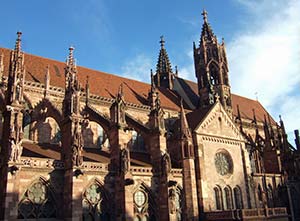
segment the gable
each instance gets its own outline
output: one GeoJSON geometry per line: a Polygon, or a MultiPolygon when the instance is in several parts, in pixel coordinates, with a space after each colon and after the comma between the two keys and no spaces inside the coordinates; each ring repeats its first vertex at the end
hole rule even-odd
{"type": "Polygon", "coordinates": [[[208,112],[195,129],[195,132],[198,134],[224,138],[237,140],[244,141],[244,139],[238,128],[236,126],[232,120],[224,109],[220,102],[217,102],[208,112]]]}

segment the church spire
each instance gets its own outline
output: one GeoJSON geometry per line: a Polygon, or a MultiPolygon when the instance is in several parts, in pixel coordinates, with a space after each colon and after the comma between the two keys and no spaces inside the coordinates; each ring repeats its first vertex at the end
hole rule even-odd
{"type": "Polygon", "coordinates": [[[224,41],[219,44],[216,37],[213,32],[208,22],[208,14],[205,10],[202,12],[203,20],[202,30],[201,34],[199,47],[197,48],[195,42],[193,46],[194,54],[195,73],[198,81],[199,107],[201,108],[210,105],[212,101],[217,102],[212,100],[212,94],[218,94],[220,98],[220,102],[228,113],[232,113],[232,107],[230,87],[228,73],[228,67],[226,55],[225,45],[224,41]]]}
{"type": "Polygon", "coordinates": [[[66,116],[68,116],[72,114],[79,114],[80,108],[80,87],[77,74],[77,68],[75,63],[74,54],[73,56],[74,47],[70,47],[69,50],[69,54],[66,62],[65,73],[65,96],[63,104],[65,117],[66,116]]]}
{"type": "Polygon", "coordinates": [[[152,69],[150,70],[151,80],[151,85],[150,90],[148,94],[148,102],[152,110],[154,108],[156,99],[157,97],[157,92],[154,80],[154,77],[152,69]]]}
{"type": "Polygon", "coordinates": [[[171,89],[173,88],[173,80],[174,76],[167,52],[165,48],[165,41],[163,36],[161,36],[160,39],[160,50],[158,60],[156,67],[156,73],[154,77],[155,81],[155,84],[159,87],[163,87],[171,89]]]}
{"type": "Polygon", "coordinates": [[[17,32],[17,37],[14,50],[13,50],[11,54],[11,58],[8,83],[8,90],[7,90],[9,94],[7,97],[8,101],[8,103],[12,102],[16,102],[19,103],[23,101],[23,95],[25,76],[24,55],[21,49],[21,37],[22,33],[21,32],[17,32]]]}
{"type": "Polygon", "coordinates": [[[204,42],[202,41],[206,41],[217,42],[217,38],[214,34],[211,27],[210,28],[210,24],[208,22],[208,16],[207,16],[208,14],[206,10],[203,10],[202,14],[200,14],[204,17],[203,18],[204,23],[203,21],[202,31],[201,33],[200,44],[204,42]]]}
{"type": "Polygon", "coordinates": [[[21,52],[21,40],[22,32],[18,31],[17,33],[17,37],[15,45],[15,49],[14,52],[19,55],[21,52]]]}

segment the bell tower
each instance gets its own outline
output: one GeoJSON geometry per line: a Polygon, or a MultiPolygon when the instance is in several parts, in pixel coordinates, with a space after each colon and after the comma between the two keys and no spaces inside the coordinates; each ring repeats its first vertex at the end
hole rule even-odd
{"type": "Polygon", "coordinates": [[[193,45],[194,49],[194,58],[195,72],[198,82],[198,91],[200,99],[199,102],[199,108],[215,103],[217,97],[218,97],[225,109],[230,113],[232,112],[231,96],[229,80],[228,73],[228,65],[227,60],[224,39],[219,45],[217,38],[214,34],[208,22],[207,16],[207,12],[204,10],[202,13],[204,22],[203,23],[199,46],[193,45]]]}

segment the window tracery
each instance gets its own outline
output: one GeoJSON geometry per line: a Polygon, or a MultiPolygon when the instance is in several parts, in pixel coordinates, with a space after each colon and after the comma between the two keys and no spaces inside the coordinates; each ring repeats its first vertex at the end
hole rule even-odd
{"type": "Polygon", "coordinates": [[[140,185],[133,194],[134,210],[135,215],[134,216],[134,221],[155,221],[156,219],[154,210],[155,210],[154,202],[150,192],[142,185],[140,185]]]}
{"type": "Polygon", "coordinates": [[[83,220],[86,221],[90,220],[107,221],[111,219],[107,210],[106,200],[104,194],[103,188],[97,183],[94,183],[88,187],[85,191],[83,195],[82,208],[83,206],[83,220]]]}
{"type": "Polygon", "coordinates": [[[45,185],[42,181],[38,181],[28,188],[18,206],[18,219],[28,219],[51,218],[56,218],[56,212],[57,210],[54,199],[47,185],[45,185]]]}
{"type": "Polygon", "coordinates": [[[215,165],[217,173],[218,173],[223,176],[228,174],[232,173],[233,167],[233,162],[231,158],[231,157],[227,151],[220,151],[218,152],[217,152],[214,159],[215,163],[215,165]]]}

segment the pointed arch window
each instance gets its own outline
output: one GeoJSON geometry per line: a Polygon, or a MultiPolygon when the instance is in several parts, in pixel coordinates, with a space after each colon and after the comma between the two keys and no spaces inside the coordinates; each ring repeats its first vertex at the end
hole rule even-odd
{"type": "Polygon", "coordinates": [[[146,151],[145,147],[145,143],[143,138],[141,134],[134,130],[131,133],[132,137],[131,138],[131,150],[140,152],[144,152],[146,151]]]}
{"type": "Polygon", "coordinates": [[[222,194],[221,190],[219,186],[218,186],[214,188],[214,192],[215,204],[215,209],[218,210],[223,210],[223,207],[222,194]]]}
{"type": "Polygon", "coordinates": [[[178,186],[169,189],[169,205],[170,213],[176,215],[176,219],[177,221],[181,221],[182,219],[182,204],[183,206],[182,197],[182,190],[178,186]]]}
{"type": "Polygon", "coordinates": [[[49,187],[41,180],[32,185],[27,189],[18,206],[18,219],[38,219],[43,218],[47,219],[52,218],[56,218],[57,214],[57,209],[55,201],[49,187]]]}
{"type": "Polygon", "coordinates": [[[225,209],[229,210],[233,208],[232,192],[230,187],[225,187],[224,190],[224,194],[225,200],[224,198],[225,205],[225,209]]]}
{"type": "Polygon", "coordinates": [[[271,185],[269,184],[267,188],[267,198],[268,202],[267,200],[268,206],[269,208],[273,208],[274,207],[273,194],[273,189],[271,185]]]}
{"type": "Polygon", "coordinates": [[[233,190],[234,194],[234,198],[235,204],[236,209],[243,209],[243,205],[242,194],[241,190],[239,186],[236,186],[233,190]]]}
{"type": "Polygon", "coordinates": [[[257,193],[258,199],[260,206],[261,208],[263,204],[263,202],[262,191],[261,186],[262,185],[258,184],[257,193]]]}
{"type": "Polygon", "coordinates": [[[106,221],[110,220],[110,218],[107,206],[107,201],[103,187],[101,186],[97,183],[94,183],[91,185],[84,191],[82,205],[83,209],[83,213],[82,213],[84,221],[93,220],[106,221]]]}
{"type": "Polygon", "coordinates": [[[134,216],[134,221],[146,221],[151,220],[149,221],[154,221],[156,220],[155,216],[154,207],[154,202],[151,196],[151,193],[144,187],[146,186],[140,185],[133,194],[134,210],[135,215],[134,216]]]}
{"type": "Polygon", "coordinates": [[[218,67],[214,64],[212,64],[214,63],[210,64],[209,68],[210,72],[210,83],[213,85],[218,85],[220,83],[219,78],[219,71],[218,67]]]}

